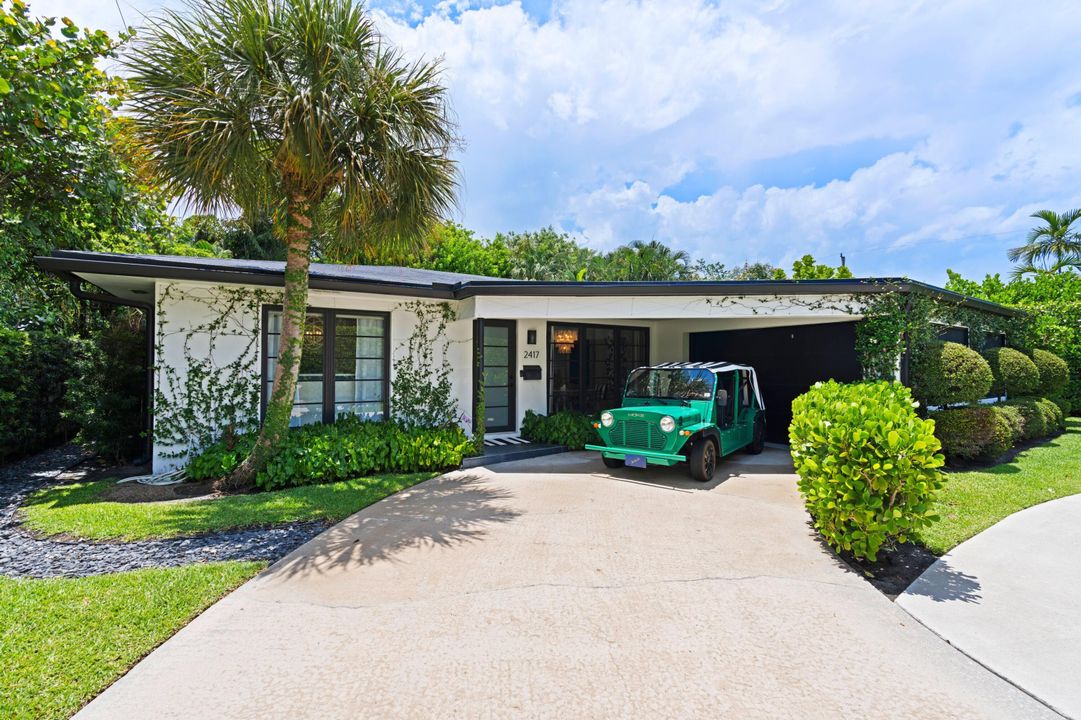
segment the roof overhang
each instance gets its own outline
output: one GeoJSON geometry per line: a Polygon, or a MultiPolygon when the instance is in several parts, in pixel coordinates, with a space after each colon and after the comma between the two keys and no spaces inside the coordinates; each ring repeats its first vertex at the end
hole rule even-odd
{"type": "MultiPolygon", "coordinates": [[[[334,266],[314,265],[310,274],[309,287],[319,290],[382,294],[454,300],[485,296],[542,297],[745,296],[783,295],[856,295],[894,292],[923,294],[955,304],[1003,316],[1022,316],[1022,311],[904,278],[864,278],[817,280],[624,282],[577,282],[470,279],[454,283],[418,283],[350,277],[334,271],[334,266]]],[[[147,303],[146,291],[157,280],[177,280],[276,287],[284,286],[284,269],[226,261],[191,260],[180,257],[140,256],[74,251],[57,251],[49,256],[40,256],[34,259],[42,269],[64,277],[85,280],[132,304],[147,303]]]]}

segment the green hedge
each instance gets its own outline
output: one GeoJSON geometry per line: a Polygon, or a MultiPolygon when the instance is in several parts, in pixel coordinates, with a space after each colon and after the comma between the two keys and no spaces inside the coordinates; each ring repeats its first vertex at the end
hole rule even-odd
{"type": "Polygon", "coordinates": [[[910,370],[912,395],[925,406],[944,406],[974,402],[988,395],[994,378],[989,364],[979,353],[961,344],[950,342],[933,342],[925,346],[915,357],[910,370]]]}
{"type": "MultiPolygon", "coordinates": [[[[266,490],[302,485],[331,482],[383,472],[409,472],[459,468],[463,457],[473,449],[472,442],[459,427],[437,428],[406,428],[393,422],[366,422],[348,415],[329,425],[316,424],[290,429],[266,467],[256,478],[257,487],[266,490]]],[[[207,448],[189,463],[186,473],[193,480],[217,478],[229,473],[245,458],[253,443],[253,436],[225,437],[207,448]]]]}
{"type": "Polygon", "coordinates": [[[857,558],[876,559],[881,546],[894,540],[905,541],[911,532],[936,520],[931,504],[942,483],[940,443],[934,434],[934,421],[918,418],[910,391],[901,384],[883,381],[848,384],[819,383],[793,401],[793,419],[789,429],[792,456],[799,479],[798,486],[816,527],[834,549],[849,551],[857,558]]]}
{"type": "Polygon", "coordinates": [[[594,425],[594,421],[587,415],[572,411],[561,411],[549,416],[541,415],[527,409],[521,427],[521,436],[530,441],[560,445],[570,450],[581,450],[585,445],[600,442],[594,425]]]}
{"type": "Polygon", "coordinates": [[[85,354],[85,347],[81,341],[63,336],[36,331],[29,332],[0,327],[0,443],[0,462],[7,461],[72,437],[78,428],[76,424],[64,418],[66,386],[75,373],[76,365],[85,354]]]}
{"type": "Polygon", "coordinates": [[[1031,359],[1039,371],[1040,379],[1039,394],[1046,397],[1055,397],[1064,391],[1069,381],[1069,367],[1063,358],[1047,350],[1036,349],[1031,352],[1031,359]]]}
{"type": "Polygon", "coordinates": [[[1012,348],[992,348],[983,353],[990,366],[994,377],[992,388],[998,395],[1019,396],[1031,395],[1039,390],[1041,382],[1039,370],[1034,362],[1020,351],[1012,348]]]}
{"type": "Polygon", "coordinates": [[[939,411],[931,414],[935,424],[934,434],[941,442],[943,454],[951,461],[959,460],[994,460],[1009,450],[1014,444],[1016,435],[1020,432],[1020,418],[1017,412],[1009,412],[997,406],[970,406],[939,411]]]}

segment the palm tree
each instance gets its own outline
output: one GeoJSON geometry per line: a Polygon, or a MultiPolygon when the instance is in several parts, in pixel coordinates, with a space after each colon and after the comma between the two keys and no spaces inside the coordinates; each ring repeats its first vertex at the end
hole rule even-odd
{"type": "Polygon", "coordinates": [[[618,248],[610,253],[606,259],[607,271],[611,279],[627,281],[660,281],[681,279],[689,274],[689,256],[685,251],[673,249],[656,240],[645,242],[638,240],[618,248]]]}
{"type": "Polygon", "coordinates": [[[269,210],[286,251],[280,355],[263,425],[251,454],[221,486],[225,491],[249,488],[288,427],[303,346],[313,225],[331,206],[340,244],[371,247],[388,242],[407,244],[420,237],[455,201],[457,169],[449,154],[456,141],[437,64],[406,61],[380,38],[361,6],[350,0],[192,0],[183,13],[167,11],[141,32],[125,62],[135,89],[132,107],[152,164],[169,189],[205,210],[236,207],[252,213],[269,210]]]}
{"type": "Polygon", "coordinates": [[[1046,225],[1037,227],[1030,231],[1024,245],[1008,250],[1009,261],[1019,263],[1012,272],[1014,278],[1027,274],[1049,273],[1058,272],[1072,266],[1081,266],[1081,233],[1071,227],[1081,217],[1081,209],[1074,209],[1061,214],[1050,210],[1040,210],[1029,217],[1045,221],[1046,225]]]}

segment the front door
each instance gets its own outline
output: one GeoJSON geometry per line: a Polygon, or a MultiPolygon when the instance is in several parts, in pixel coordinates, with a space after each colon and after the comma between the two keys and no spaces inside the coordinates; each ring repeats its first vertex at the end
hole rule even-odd
{"type": "Polygon", "coordinates": [[[516,427],[515,396],[515,344],[516,322],[511,320],[483,320],[481,324],[481,344],[479,356],[480,380],[484,395],[485,432],[513,431],[516,427]]]}

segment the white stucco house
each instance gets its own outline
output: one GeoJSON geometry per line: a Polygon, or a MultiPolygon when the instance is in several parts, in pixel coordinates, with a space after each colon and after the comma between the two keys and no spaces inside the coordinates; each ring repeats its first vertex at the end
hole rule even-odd
{"type": "MultiPolygon", "coordinates": [[[[765,397],[770,440],[785,441],[791,399],[821,379],[856,380],[862,375],[854,344],[861,299],[882,292],[921,293],[1004,318],[1016,311],[917,282],[889,278],[806,281],[642,282],[554,282],[518,281],[406,268],[314,264],[311,269],[309,330],[293,416],[294,423],[331,422],[343,412],[376,418],[387,416],[394,366],[415,326],[417,316],[406,305],[418,301],[449,304],[455,315],[446,335],[453,387],[467,431],[478,385],[484,389],[486,437],[514,436],[527,409],[544,414],[566,409],[594,412],[619,403],[624,380],[634,367],[661,362],[724,360],[754,365],[765,397]]],[[[74,292],[88,299],[144,307],[153,328],[147,388],[169,395],[199,361],[212,357],[217,367],[225,367],[247,353],[261,382],[261,406],[274,369],[279,314],[274,298],[283,283],[283,262],[58,251],[37,261],[42,268],[68,279],[74,292]],[[209,330],[222,307],[228,307],[227,329],[209,330]],[[249,291],[244,302],[228,302],[239,291],[249,291]]],[[[176,465],[170,445],[151,431],[155,473],[176,465]]],[[[965,336],[966,328],[942,327],[943,337],[965,336]]],[[[904,381],[903,357],[897,369],[904,381]]]]}

